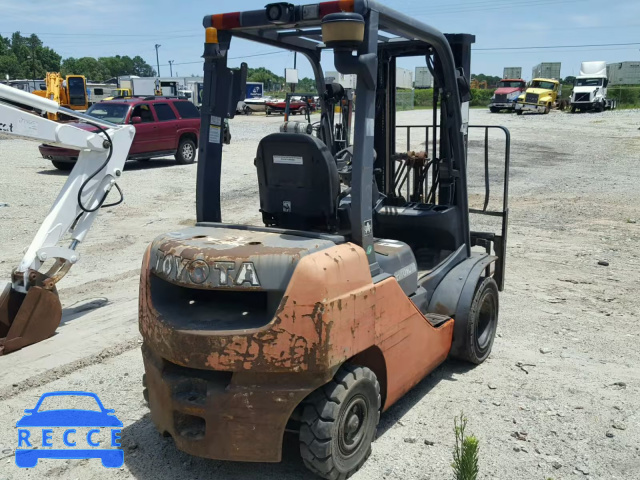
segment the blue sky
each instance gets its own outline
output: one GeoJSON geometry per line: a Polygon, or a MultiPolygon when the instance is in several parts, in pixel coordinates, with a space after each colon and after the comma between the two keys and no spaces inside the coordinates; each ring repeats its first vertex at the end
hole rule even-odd
{"type": "MultiPolygon", "coordinates": [[[[479,50],[485,48],[582,45],[640,42],[640,0],[611,0],[605,3],[595,0],[438,0],[429,3],[423,0],[388,0],[382,2],[448,33],[473,33],[477,38],[472,57],[472,73],[501,75],[504,66],[521,66],[525,78],[530,78],[532,66],[543,61],[562,61],[562,76],[577,75],[581,61],[598,60],[613,62],[640,59],[640,45],[610,47],[562,48],[511,51],[479,50]]],[[[32,0],[20,2],[13,0],[0,0],[0,32],[4,36],[19,29],[23,34],[34,33],[65,58],[87,56],[140,55],[155,67],[156,63],[154,44],[161,44],[159,51],[161,75],[169,76],[168,60],[174,60],[173,73],[183,76],[202,73],[201,53],[204,34],[201,18],[207,14],[263,8],[268,0],[182,0],[113,0],[105,1],[83,0],[32,0]]],[[[276,72],[293,66],[293,54],[288,52],[231,60],[232,65],[245,61],[252,67],[264,66],[276,72]]],[[[236,39],[229,57],[237,57],[274,52],[274,48],[236,39]]],[[[298,61],[301,76],[311,76],[306,60],[298,61]]],[[[419,63],[407,58],[400,65],[410,69],[419,63]]],[[[333,70],[332,62],[326,62],[325,70],[333,70]]]]}

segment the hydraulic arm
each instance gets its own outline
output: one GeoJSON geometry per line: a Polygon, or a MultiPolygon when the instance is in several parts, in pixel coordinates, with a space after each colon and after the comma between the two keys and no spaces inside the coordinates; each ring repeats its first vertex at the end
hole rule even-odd
{"type": "Polygon", "coordinates": [[[121,176],[136,129],[130,125],[116,125],[61,107],[55,102],[0,84],[0,133],[42,141],[50,144],[79,150],[78,160],[18,266],[12,273],[12,282],[6,286],[0,297],[0,354],[8,353],[52,336],[60,322],[62,309],[55,285],[79,259],[76,248],[85,238],[100,208],[105,206],[106,197],[114,186],[120,191],[115,181],[121,176]],[[96,127],[94,132],[82,129],[71,123],[58,123],[21,109],[16,105],[23,105],[55,115],[61,112],[96,127]],[[69,242],[66,246],[60,244],[66,237],[69,242]]]}

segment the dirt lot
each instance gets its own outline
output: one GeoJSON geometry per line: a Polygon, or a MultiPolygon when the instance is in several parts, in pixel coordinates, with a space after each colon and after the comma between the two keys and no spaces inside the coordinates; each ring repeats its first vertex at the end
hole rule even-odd
{"type": "MultiPolygon", "coordinates": [[[[490,360],[475,369],[449,360],[383,415],[372,457],[353,479],[450,479],[454,416],[463,410],[469,419],[469,430],[480,439],[481,479],[557,479],[584,477],[607,480],[640,478],[640,380],[639,271],[640,189],[640,111],[620,111],[576,115],[554,112],[546,116],[493,115],[483,110],[471,110],[471,124],[504,124],[512,134],[511,207],[506,289],[502,295],[499,331],[490,360]]],[[[177,166],[169,159],[146,163],[130,162],[121,181],[126,203],[101,214],[80,251],[83,259],[59,285],[66,314],[55,338],[0,359],[0,478],[79,478],[200,479],[309,478],[294,450],[279,464],[258,466],[202,460],[180,453],[154,430],[142,398],[142,369],[136,325],[137,276],[144,248],[154,236],[195,222],[195,166],[177,166]],[[17,470],[12,457],[16,442],[15,422],[44,392],[55,390],[86,390],[96,392],[123,422],[124,467],[115,471],[102,469],[98,460],[45,460],[34,470],[17,470]]],[[[0,280],[6,281],[66,177],[38,155],[36,143],[0,138],[0,280]]],[[[257,182],[252,160],[260,137],[276,129],[281,119],[256,116],[235,118],[231,123],[233,143],[225,149],[224,217],[233,222],[257,222],[257,182]]],[[[472,132],[470,158],[472,199],[477,205],[481,198],[481,131],[472,132]]],[[[429,111],[399,113],[399,124],[428,124],[429,111]]],[[[492,136],[492,172],[497,172],[501,142],[492,136]]],[[[416,134],[411,146],[421,147],[416,134]]],[[[493,181],[492,193],[499,193],[493,181]]]]}

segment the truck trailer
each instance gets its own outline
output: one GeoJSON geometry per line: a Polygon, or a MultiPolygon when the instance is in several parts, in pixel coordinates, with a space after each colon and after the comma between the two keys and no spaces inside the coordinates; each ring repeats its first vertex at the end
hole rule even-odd
{"type": "Polygon", "coordinates": [[[580,75],[576,78],[571,98],[571,112],[593,110],[600,112],[606,109],[612,109],[616,108],[616,100],[607,97],[607,89],[608,83],[606,62],[602,61],[581,62],[580,75]]]}

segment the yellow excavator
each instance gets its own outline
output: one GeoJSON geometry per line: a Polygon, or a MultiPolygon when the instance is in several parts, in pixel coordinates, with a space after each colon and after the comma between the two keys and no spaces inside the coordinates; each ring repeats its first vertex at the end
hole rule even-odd
{"type": "MultiPolygon", "coordinates": [[[[76,111],[86,111],[88,107],[88,98],[86,84],[86,77],[79,75],[68,75],[64,78],[59,72],[48,72],[45,78],[46,90],[37,90],[31,93],[55,102],[62,107],[76,111]]],[[[47,117],[51,120],[58,121],[58,114],[47,113],[47,117]]]]}

